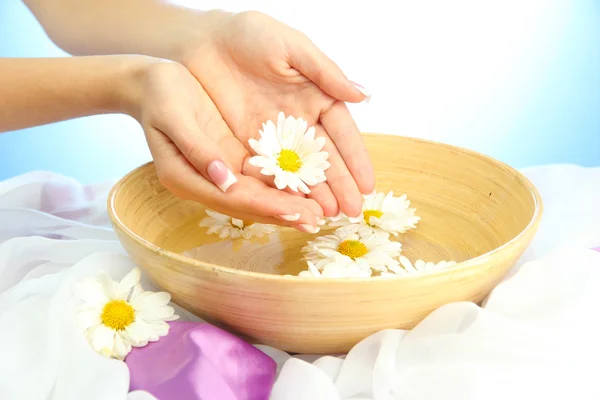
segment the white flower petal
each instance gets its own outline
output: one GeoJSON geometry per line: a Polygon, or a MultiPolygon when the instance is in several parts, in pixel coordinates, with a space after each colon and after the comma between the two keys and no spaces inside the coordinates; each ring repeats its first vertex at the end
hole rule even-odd
{"type": "Polygon", "coordinates": [[[206,218],[201,221],[200,226],[208,228],[207,234],[216,234],[219,238],[224,239],[230,238],[233,239],[242,238],[247,240],[254,236],[260,236],[277,231],[275,227],[266,225],[265,224],[255,223],[245,226],[243,221],[238,219],[223,215],[207,209],[206,212],[211,215],[215,215],[215,218],[208,219],[206,218]]]}
{"type": "Polygon", "coordinates": [[[116,297],[120,299],[126,300],[134,287],[140,282],[141,276],[141,272],[139,268],[135,267],[118,283],[116,291],[116,297]]]}
{"type": "Polygon", "coordinates": [[[153,331],[160,337],[166,336],[168,333],[170,329],[170,325],[166,322],[162,321],[158,321],[150,323],[151,326],[153,331]]]}
{"type": "Polygon", "coordinates": [[[130,302],[144,292],[144,291],[140,283],[138,282],[133,288],[130,297],[130,302]]]}
{"type": "Polygon", "coordinates": [[[99,351],[106,348],[113,349],[116,332],[112,329],[102,324],[95,327],[91,333],[91,344],[95,351],[99,351]]]}
{"type": "Polygon", "coordinates": [[[166,292],[144,292],[144,296],[139,296],[136,298],[132,298],[131,303],[132,307],[137,311],[147,310],[153,308],[164,306],[168,304],[171,299],[171,295],[166,292]]]}
{"type": "Polygon", "coordinates": [[[122,360],[126,357],[131,350],[131,347],[129,343],[126,343],[121,335],[117,333],[115,336],[114,341],[114,355],[116,359],[122,360]]]}
{"type": "Polygon", "coordinates": [[[142,310],[136,312],[136,318],[140,318],[147,321],[156,320],[160,320],[171,317],[174,313],[173,307],[167,306],[160,306],[162,307],[150,308],[142,310]]]}
{"type": "Polygon", "coordinates": [[[135,322],[128,326],[125,330],[127,334],[131,341],[131,345],[135,347],[142,347],[146,345],[154,335],[150,325],[146,323],[142,320],[136,320],[135,322]]]}
{"type": "Polygon", "coordinates": [[[117,283],[111,279],[111,277],[105,271],[101,271],[99,275],[98,279],[101,285],[105,295],[109,300],[114,300],[119,298],[116,297],[117,291],[117,283]]]}

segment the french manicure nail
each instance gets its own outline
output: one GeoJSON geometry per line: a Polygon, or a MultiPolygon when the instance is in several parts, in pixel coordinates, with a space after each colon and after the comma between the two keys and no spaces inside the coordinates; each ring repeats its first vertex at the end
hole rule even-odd
{"type": "Polygon", "coordinates": [[[317,224],[318,226],[322,226],[325,225],[326,221],[326,219],[318,217],[317,218],[317,224]]]}
{"type": "Polygon", "coordinates": [[[370,92],[364,87],[356,82],[350,81],[356,89],[366,97],[366,98],[362,101],[367,103],[370,102],[371,98],[372,97],[370,92]]]}
{"type": "Polygon", "coordinates": [[[377,194],[377,192],[375,188],[374,190],[368,193],[362,192],[361,190],[361,194],[363,198],[363,202],[366,199],[372,198],[376,196],[377,194]]]}
{"type": "Polygon", "coordinates": [[[284,220],[286,221],[295,222],[293,221],[298,221],[300,217],[300,214],[298,213],[291,215],[280,215],[279,218],[284,220]]]}
{"type": "Polygon", "coordinates": [[[315,234],[319,232],[321,228],[313,226],[309,224],[300,224],[300,226],[301,230],[306,231],[304,232],[315,234]]]}
{"type": "Polygon", "coordinates": [[[225,193],[229,187],[238,181],[234,174],[231,172],[223,162],[219,160],[215,160],[208,165],[207,172],[211,180],[225,193]]]}
{"type": "Polygon", "coordinates": [[[344,215],[342,211],[340,210],[338,214],[335,216],[331,217],[331,220],[334,221],[339,221],[342,217],[343,219],[344,215]]]}

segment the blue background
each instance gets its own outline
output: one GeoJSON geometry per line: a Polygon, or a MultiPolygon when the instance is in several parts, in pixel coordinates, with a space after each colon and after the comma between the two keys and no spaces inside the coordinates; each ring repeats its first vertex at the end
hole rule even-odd
{"type": "MultiPolygon", "coordinates": [[[[442,10],[440,20],[428,27],[429,18],[419,18],[419,12],[430,14],[431,10],[411,8],[399,11],[393,18],[406,18],[403,22],[380,22],[390,14],[380,12],[385,2],[346,6],[347,16],[335,21],[326,20],[329,12],[323,2],[311,21],[301,15],[296,17],[281,5],[270,2],[213,2],[215,6],[225,3],[229,9],[258,8],[303,30],[341,65],[345,65],[374,95],[371,104],[351,107],[360,129],[422,137],[471,148],[518,167],[552,163],[572,163],[588,166],[600,166],[600,7],[598,1],[550,1],[544,2],[502,2],[502,9],[488,11],[480,2],[456,1],[450,11],[442,10]],[[451,53],[444,63],[434,64],[427,58],[437,51],[451,53]],[[347,32],[347,40],[341,40],[339,34],[331,35],[328,22],[347,32]],[[359,20],[372,24],[370,29],[348,29],[359,20]],[[457,37],[440,44],[439,32],[457,37]],[[447,26],[439,25],[452,18],[453,22],[447,26]],[[403,51],[394,51],[393,46],[399,46],[403,51]]],[[[117,178],[150,158],[141,130],[136,122],[125,116],[112,115],[84,118],[0,135],[0,180],[32,170],[49,170],[73,177],[86,183],[117,178]]],[[[1,0],[0,5],[0,57],[53,57],[66,55],[53,45],[25,6],[17,0],[1,0]]],[[[410,7],[400,1],[398,7],[410,7]]]]}

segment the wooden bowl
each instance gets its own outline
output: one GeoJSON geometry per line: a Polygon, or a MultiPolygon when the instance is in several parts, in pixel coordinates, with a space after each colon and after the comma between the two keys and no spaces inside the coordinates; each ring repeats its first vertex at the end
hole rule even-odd
{"type": "Polygon", "coordinates": [[[115,230],[126,251],[162,289],[171,293],[174,301],[204,319],[254,342],[269,345],[289,352],[318,354],[346,352],[367,336],[387,328],[412,328],[431,312],[444,304],[461,301],[481,302],[515,264],[534,236],[542,213],[542,202],[534,186],[520,173],[508,166],[481,154],[444,144],[390,135],[364,134],[375,167],[378,191],[394,191],[398,196],[405,192],[422,219],[416,228],[397,238],[403,243],[403,254],[412,260],[421,259],[428,261],[453,260],[459,262],[453,267],[426,274],[388,279],[379,277],[367,279],[316,279],[282,276],[296,273],[305,268],[300,249],[313,236],[282,227],[270,238],[252,242],[222,241],[215,235],[208,235],[199,223],[206,215],[202,205],[177,199],[159,184],[153,163],[147,164],[131,172],[116,184],[109,196],[108,209],[115,230]]]}

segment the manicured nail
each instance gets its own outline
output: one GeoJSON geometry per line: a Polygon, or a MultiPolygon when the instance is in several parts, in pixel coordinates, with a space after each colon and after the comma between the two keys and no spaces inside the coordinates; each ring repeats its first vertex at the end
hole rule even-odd
{"type": "Polygon", "coordinates": [[[341,212],[341,209],[337,215],[330,218],[333,222],[338,221],[344,217],[344,215],[342,211],[341,212]]]}
{"type": "Polygon", "coordinates": [[[309,233],[315,234],[319,232],[321,228],[313,226],[309,224],[300,224],[299,226],[302,231],[309,233]]]}
{"type": "Polygon", "coordinates": [[[291,222],[298,221],[300,217],[300,214],[298,213],[291,215],[280,215],[279,218],[283,220],[291,222]]]}
{"type": "Polygon", "coordinates": [[[225,193],[229,187],[238,181],[234,174],[231,172],[223,162],[219,160],[215,160],[208,165],[207,172],[211,180],[225,193]]]}
{"type": "Polygon", "coordinates": [[[317,218],[317,224],[318,226],[322,226],[326,224],[326,219],[318,217],[317,218]]]}
{"type": "Polygon", "coordinates": [[[356,89],[366,97],[366,98],[362,101],[367,103],[370,102],[371,98],[371,93],[364,87],[356,82],[350,81],[356,89]]]}

